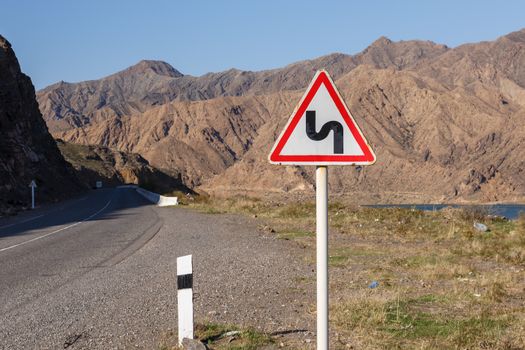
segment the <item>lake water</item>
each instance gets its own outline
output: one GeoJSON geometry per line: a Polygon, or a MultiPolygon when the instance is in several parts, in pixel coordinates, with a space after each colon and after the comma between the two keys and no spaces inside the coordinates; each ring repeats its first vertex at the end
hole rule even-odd
{"type": "Polygon", "coordinates": [[[384,205],[370,205],[370,207],[381,208],[390,208],[394,207],[405,208],[414,208],[420,210],[430,211],[439,210],[447,207],[462,208],[475,207],[479,207],[486,208],[489,214],[503,216],[507,218],[512,220],[517,219],[521,212],[525,213],[525,204],[505,204],[483,205],[466,205],[444,204],[408,204],[390,205],[386,204],[384,205]]]}

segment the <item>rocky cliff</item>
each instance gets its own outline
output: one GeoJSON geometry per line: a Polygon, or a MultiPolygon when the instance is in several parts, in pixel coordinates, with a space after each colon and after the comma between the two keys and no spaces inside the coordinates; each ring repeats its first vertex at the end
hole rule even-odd
{"type": "Polygon", "coordinates": [[[11,210],[16,207],[27,206],[31,199],[29,187],[31,180],[36,180],[38,201],[57,199],[80,190],[80,186],[70,165],[64,161],[53,139],[50,134],[39,110],[35,95],[35,91],[30,78],[22,73],[17,59],[8,41],[0,35],[0,188],[0,212],[11,210]]]}
{"type": "Polygon", "coordinates": [[[104,145],[124,151],[139,153],[154,166],[179,174],[187,185],[212,192],[262,195],[273,192],[311,192],[313,187],[312,167],[288,167],[269,165],[266,159],[271,146],[316,70],[325,67],[331,74],[355,117],[378,156],[377,164],[369,168],[333,167],[330,173],[332,191],[363,202],[513,201],[525,199],[525,122],[525,30],[501,37],[495,41],[463,45],[455,49],[425,41],[393,42],[383,36],[358,55],[334,54],[268,71],[252,72],[233,70],[196,77],[184,75],[163,62],[145,61],[101,80],[72,84],[61,82],[38,92],[38,100],[49,128],[55,136],[74,143],[104,145]]]}

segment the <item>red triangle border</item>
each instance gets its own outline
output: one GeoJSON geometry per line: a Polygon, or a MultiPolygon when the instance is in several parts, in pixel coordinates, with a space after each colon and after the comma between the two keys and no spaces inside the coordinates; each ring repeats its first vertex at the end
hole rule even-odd
{"type": "Polygon", "coordinates": [[[343,101],[326,71],[320,70],[316,75],[309,89],[305,94],[298,107],[282,133],[269,156],[269,162],[279,164],[283,163],[300,164],[316,164],[320,165],[337,164],[345,164],[368,165],[373,164],[376,159],[375,155],[366,141],[343,101]],[[301,118],[322,84],[324,84],[336,106],[362,151],[364,155],[281,155],[281,152],[301,118]]]}

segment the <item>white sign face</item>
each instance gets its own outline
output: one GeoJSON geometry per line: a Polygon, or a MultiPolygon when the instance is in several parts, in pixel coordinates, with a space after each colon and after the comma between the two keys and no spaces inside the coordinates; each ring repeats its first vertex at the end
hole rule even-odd
{"type": "Polygon", "coordinates": [[[376,158],[374,154],[341,98],[327,72],[323,71],[318,71],[302,99],[289,120],[287,125],[276,142],[269,157],[270,163],[283,164],[311,164],[315,165],[344,164],[366,165],[374,163],[376,158]]]}

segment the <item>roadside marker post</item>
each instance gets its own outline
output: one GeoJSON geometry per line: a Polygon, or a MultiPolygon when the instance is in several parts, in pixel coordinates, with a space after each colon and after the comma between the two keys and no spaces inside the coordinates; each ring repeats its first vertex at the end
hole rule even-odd
{"type": "Polygon", "coordinates": [[[31,189],[31,198],[32,196],[31,203],[31,208],[34,209],[35,209],[35,189],[37,186],[35,180],[32,180],[29,186],[31,189]]]}
{"type": "Polygon", "coordinates": [[[331,78],[325,70],[320,70],[316,74],[274,145],[269,156],[270,163],[285,165],[316,165],[316,227],[317,301],[317,350],[327,350],[329,346],[329,287],[328,260],[328,165],[372,165],[376,160],[375,155],[349,111],[331,78]]]}
{"type": "Polygon", "coordinates": [[[193,339],[194,335],[193,318],[193,284],[192,261],[192,255],[187,255],[177,258],[177,285],[178,293],[177,291],[178,314],[178,340],[179,346],[181,346],[184,338],[193,339]]]}

